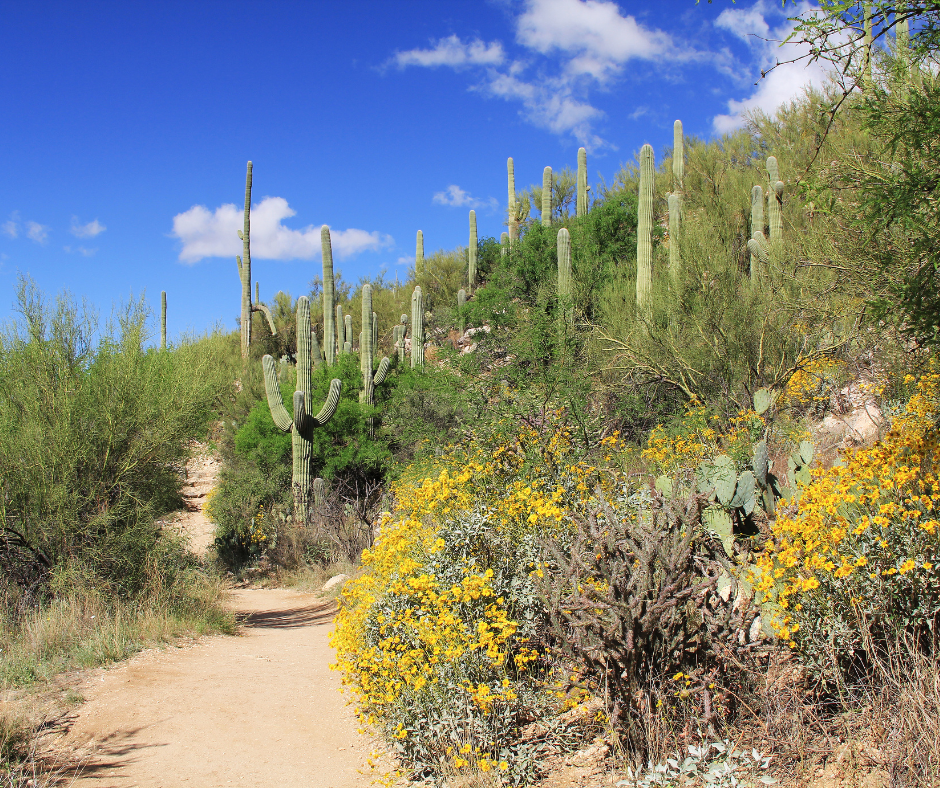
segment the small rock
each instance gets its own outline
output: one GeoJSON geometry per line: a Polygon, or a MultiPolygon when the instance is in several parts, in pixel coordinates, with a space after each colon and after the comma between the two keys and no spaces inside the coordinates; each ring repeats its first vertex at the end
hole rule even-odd
{"type": "Polygon", "coordinates": [[[341,573],[330,578],[323,586],[321,590],[323,591],[327,591],[342,584],[351,577],[341,573]]]}

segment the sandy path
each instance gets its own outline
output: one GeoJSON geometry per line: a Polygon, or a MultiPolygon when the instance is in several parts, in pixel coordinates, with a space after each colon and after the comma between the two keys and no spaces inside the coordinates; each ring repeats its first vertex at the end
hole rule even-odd
{"type": "Polygon", "coordinates": [[[354,714],[339,691],[339,675],[328,668],[333,656],[328,640],[334,606],[314,596],[280,589],[246,589],[233,593],[233,606],[243,619],[243,633],[237,637],[210,637],[181,648],[151,649],[109,669],[91,671],[79,689],[86,701],[76,712],[65,741],[87,756],[75,788],[110,788],[192,786],[211,788],[218,786],[303,786],[307,788],[343,788],[370,784],[366,763],[372,742],[358,733],[354,714]]]}

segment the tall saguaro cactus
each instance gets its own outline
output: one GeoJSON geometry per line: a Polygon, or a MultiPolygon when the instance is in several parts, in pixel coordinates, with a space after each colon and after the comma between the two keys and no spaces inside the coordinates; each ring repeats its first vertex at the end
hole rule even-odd
{"type": "Polygon", "coordinates": [[[272,334],[276,334],[276,330],[272,315],[266,306],[259,304],[253,305],[251,299],[250,221],[250,214],[252,179],[252,162],[248,160],[247,167],[244,210],[243,229],[238,231],[238,237],[243,241],[243,256],[235,256],[242,286],[241,311],[241,350],[243,359],[247,359],[251,340],[251,320],[253,312],[262,312],[268,321],[272,334]]]}
{"type": "Polygon", "coordinates": [[[870,90],[873,84],[872,53],[873,55],[873,29],[872,6],[871,2],[863,2],[864,26],[864,58],[863,83],[866,90],[870,90]]]}
{"type": "Polygon", "coordinates": [[[768,223],[771,243],[781,242],[783,235],[782,206],[782,199],[784,191],[784,184],[779,178],[779,169],[777,160],[773,155],[767,158],[767,169],[769,180],[769,188],[767,197],[768,203],[768,223]]]}
{"type": "Polygon", "coordinates": [[[335,309],[335,313],[336,335],[335,340],[337,357],[345,353],[345,327],[343,311],[341,304],[336,304],[335,309]]]}
{"type": "Polygon", "coordinates": [[[649,301],[652,282],[652,247],[653,203],[655,168],[653,148],[647,143],[641,147],[640,158],[639,202],[638,206],[636,299],[638,309],[645,311],[649,309],[649,301]]]}
{"type": "Polygon", "coordinates": [[[507,160],[508,186],[508,235],[510,247],[518,237],[518,232],[514,170],[514,164],[513,160],[510,156],[507,160]]]}
{"type": "Polygon", "coordinates": [[[166,349],[167,343],[167,304],[166,291],[161,291],[161,349],[166,349]]]}
{"type": "Polygon", "coordinates": [[[670,275],[674,283],[678,282],[680,265],[679,242],[681,207],[681,200],[679,194],[673,193],[668,196],[669,238],[669,263],[670,275]]]}
{"type": "MultiPolygon", "coordinates": [[[[363,376],[363,389],[360,395],[360,402],[374,406],[374,394],[375,386],[381,385],[388,373],[390,362],[387,357],[383,358],[377,371],[373,373],[374,355],[375,314],[372,310],[372,288],[370,284],[364,284],[362,291],[362,327],[360,347],[360,359],[363,376]]],[[[370,419],[370,434],[374,427],[370,419]]]]}
{"type": "Polygon", "coordinates": [[[411,368],[423,368],[424,362],[424,345],[425,341],[424,322],[424,304],[422,291],[420,286],[416,286],[412,296],[412,315],[411,319],[412,325],[411,368]]]}
{"type": "Polygon", "coordinates": [[[297,372],[296,388],[293,397],[293,418],[288,414],[281,397],[275,361],[270,355],[265,355],[262,360],[267,398],[272,417],[277,427],[283,431],[292,433],[293,467],[292,485],[295,505],[295,519],[301,524],[305,522],[311,499],[312,458],[313,454],[312,439],[313,431],[327,423],[336,411],[341,391],[341,380],[332,379],[326,401],[319,413],[311,415],[311,329],[309,301],[304,295],[298,299],[296,317],[297,339],[297,372]]]}
{"type": "Polygon", "coordinates": [[[684,168],[684,143],[683,126],[681,120],[677,119],[674,123],[673,168],[673,191],[678,192],[683,192],[684,168]]]}
{"type": "MultiPolygon", "coordinates": [[[[755,185],[752,190],[751,201],[751,240],[757,242],[757,232],[763,239],[764,221],[764,199],[762,187],[759,185],[755,185]]],[[[750,262],[750,276],[754,280],[759,274],[763,256],[759,253],[752,252],[750,262]]],[[[748,242],[749,250],[752,244],[748,242]]]]}
{"type": "Polygon", "coordinates": [[[585,216],[588,212],[588,183],[586,149],[581,146],[578,151],[578,156],[576,196],[576,216],[579,217],[585,216]]]}
{"type": "Polygon", "coordinates": [[[407,333],[407,327],[408,317],[405,313],[400,316],[400,323],[393,330],[393,338],[394,346],[397,352],[398,360],[399,365],[403,366],[405,362],[405,341],[407,333]]]}
{"type": "Polygon", "coordinates": [[[565,228],[560,228],[557,235],[557,290],[563,325],[569,328],[573,326],[573,317],[574,313],[573,304],[571,261],[571,241],[569,231],[565,228]]]}
{"type": "Polygon", "coordinates": [[[353,334],[352,323],[352,313],[344,315],[345,337],[343,345],[343,354],[349,354],[352,352],[352,338],[353,334]]]}
{"type": "Polygon", "coordinates": [[[322,298],[324,327],[323,338],[323,348],[326,364],[330,366],[335,364],[338,350],[336,341],[338,324],[334,324],[335,293],[334,286],[334,276],[330,230],[325,224],[321,228],[321,243],[323,274],[323,293],[322,298]]]}
{"type": "Polygon", "coordinates": [[[424,270],[424,244],[423,231],[418,229],[416,237],[415,277],[423,276],[424,270]]]}
{"type": "Polygon", "coordinates": [[[468,282],[471,292],[476,288],[477,276],[477,265],[478,241],[476,215],[474,210],[470,210],[469,215],[470,231],[468,253],[468,282]]]}
{"type": "Polygon", "coordinates": [[[507,255],[509,248],[509,235],[505,232],[501,232],[500,243],[501,249],[500,251],[501,257],[505,257],[507,255]]]}
{"type": "Polygon", "coordinates": [[[543,171],[543,176],[541,198],[541,223],[543,227],[550,227],[552,223],[552,198],[553,178],[552,167],[546,166],[543,171]]]}

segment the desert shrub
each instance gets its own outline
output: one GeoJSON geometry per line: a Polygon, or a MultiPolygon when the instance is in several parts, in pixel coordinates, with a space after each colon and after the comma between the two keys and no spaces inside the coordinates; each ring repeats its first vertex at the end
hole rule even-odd
{"type": "Polygon", "coordinates": [[[48,570],[79,562],[104,584],[122,593],[133,594],[143,586],[143,568],[162,540],[155,517],[178,506],[179,470],[191,439],[204,435],[221,395],[231,384],[231,372],[215,355],[217,344],[208,339],[164,351],[146,349],[148,312],[143,300],[126,305],[103,329],[90,311],[83,311],[65,295],[52,308],[31,283],[23,281],[19,293],[20,321],[9,326],[0,339],[0,475],[5,485],[0,510],[6,560],[17,554],[48,570]]]}
{"type": "Polygon", "coordinates": [[[940,407],[940,374],[928,373],[918,379],[915,391],[883,440],[870,448],[848,451],[834,468],[814,470],[812,482],[802,489],[797,508],[773,523],[773,535],[759,561],[757,589],[779,609],[773,621],[778,636],[799,652],[806,663],[829,682],[843,689],[871,679],[883,666],[904,657],[904,653],[935,655],[940,598],[940,576],[937,565],[940,549],[940,523],[936,516],[940,493],[936,464],[940,407]]]}
{"type": "Polygon", "coordinates": [[[504,782],[521,785],[536,772],[538,752],[521,738],[522,722],[546,714],[555,698],[546,674],[545,645],[541,638],[545,613],[533,584],[539,568],[539,539],[565,528],[571,510],[582,510],[597,478],[597,469],[576,456],[570,430],[556,414],[538,428],[499,421],[473,440],[411,466],[395,486],[396,509],[383,520],[375,547],[363,554],[363,575],[346,585],[333,641],[346,686],[355,693],[360,717],[384,735],[410,771],[422,776],[440,775],[446,768],[495,770],[504,782]]]}

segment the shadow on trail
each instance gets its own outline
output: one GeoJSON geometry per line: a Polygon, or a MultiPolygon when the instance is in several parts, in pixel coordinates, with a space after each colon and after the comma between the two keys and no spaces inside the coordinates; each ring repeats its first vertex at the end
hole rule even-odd
{"type": "Polygon", "coordinates": [[[55,776],[61,778],[69,778],[73,781],[80,778],[99,780],[111,780],[124,778],[121,770],[137,761],[141,750],[165,747],[167,743],[150,743],[144,744],[130,741],[145,727],[139,727],[117,732],[107,737],[96,744],[94,751],[91,755],[76,759],[67,765],[59,768],[55,776]]]}
{"type": "Polygon", "coordinates": [[[249,613],[236,613],[236,620],[239,625],[248,628],[288,629],[326,624],[332,620],[336,612],[336,605],[330,602],[316,605],[279,610],[257,611],[249,613]]]}

